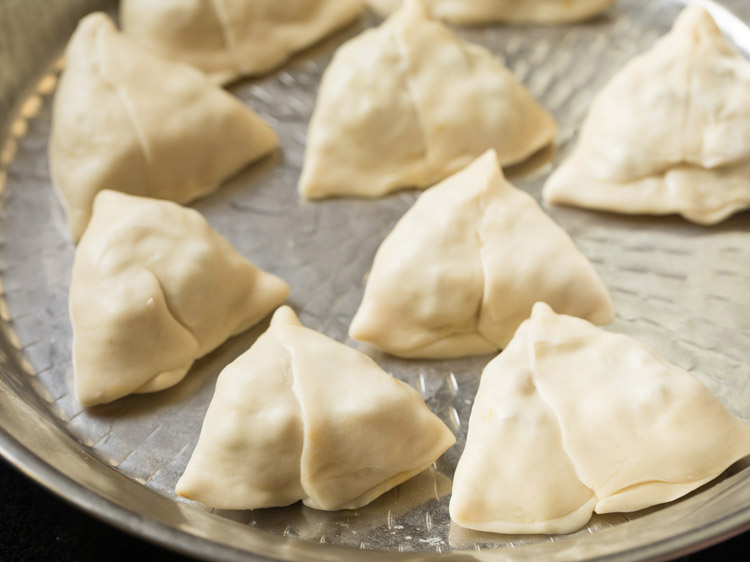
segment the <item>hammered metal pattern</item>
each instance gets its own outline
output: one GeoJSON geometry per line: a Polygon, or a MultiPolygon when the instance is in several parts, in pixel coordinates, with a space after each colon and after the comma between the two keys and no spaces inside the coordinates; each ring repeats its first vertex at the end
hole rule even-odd
{"type": "MultiPolygon", "coordinates": [[[[466,426],[481,371],[491,356],[447,361],[405,361],[347,340],[347,328],[363,293],[363,283],[378,245],[419,194],[408,190],[373,201],[341,199],[310,203],[299,199],[295,188],[303,157],[306,130],[320,77],[337,45],[378,21],[368,17],[298,57],[274,74],[233,84],[229,90],[260,113],[280,132],[281,151],[240,173],[217,192],[193,205],[250,260],[287,280],[292,288],[290,301],[304,324],[368,353],[384,368],[420,391],[429,406],[456,433],[458,441],[432,468],[358,511],[326,513],[298,506],[250,512],[217,512],[213,514],[274,534],[322,544],[340,544],[359,549],[443,552],[492,549],[524,551],[530,544],[556,542],[561,537],[492,535],[467,531],[452,525],[448,513],[451,478],[465,440],[466,426]]],[[[48,77],[14,126],[3,156],[9,164],[0,213],[0,243],[2,294],[0,313],[11,341],[20,351],[25,375],[11,381],[17,388],[30,389],[46,412],[86,449],[131,479],[192,509],[206,509],[174,497],[173,488],[193,449],[219,371],[266,329],[264,324],[236,338],[198,362],[182,384],[157,394],[125,398],[109,405],[83,410],[72,395],[71,332],[67,312],[67,297],[73,252],[61,208],[50,186],[46,157],[53,79],[48,77]]],[[[610,329],[637,337],[668,359],[699,376],[733,413],[750,422],[750,214],[742,213],[713,228],[698,227],[677,218],[630,217],[565,208],[547,208],[552,217],[573,237],[611,290],[618,316],[610,329]]],[[[551,168],[569,152],[591,98],[618,68],[668,30],[681,5],[669,1],[621,0],[610,14],[585,24],[552,28],[490,27],[458,30],[466,39],[483,44],[499,56],[557,118],[561,128],[557,146],[508,171],[510,180],[539,199],[541,187],[551,168]]],[[[715,503],[750,473],[745,463],[730,470],[725,479],[670,505],[627,515],[596,516],[577,536],[596,535],[633,519],[648,517],[665,522],[684,505],[710,512],[715,503]]],[[[750,45],[750,31],[735,20],[726,20],[736,44],[750,45]]]]}

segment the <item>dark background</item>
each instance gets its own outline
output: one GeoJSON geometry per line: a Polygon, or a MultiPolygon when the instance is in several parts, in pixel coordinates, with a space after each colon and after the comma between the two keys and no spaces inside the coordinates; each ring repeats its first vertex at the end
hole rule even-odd
{"type": "MultiPolygon", "coordinates": [[[[5,461],[0,458],[0,562],[30,562],[52,560],[56,562],[131,562],[135,560],[156,560],[160,562],[183,562],[193,560],[152,545],[122,532],[77,509],[55,496],[14,469],[5,461]]],[[[742,535],[696,554],[677,559],[681,562],[705,562],[711,560],[750,561],[750,531],[742,535]]]]}

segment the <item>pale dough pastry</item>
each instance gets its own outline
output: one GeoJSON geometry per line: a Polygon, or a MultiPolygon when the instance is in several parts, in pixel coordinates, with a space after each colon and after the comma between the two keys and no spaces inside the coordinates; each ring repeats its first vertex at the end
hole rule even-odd
{"type": "Polygon", "coordinates": [[[424,193],[400,220],[378,250],[367,283],[363,299],[350,327],[351,338],[370,343],[389,353],[404,357],[440,358],[495,352],[508,344],[519,325],[528,317],[535,302],[542,300],[569,314],[584,317],[598,324],[610,323],[613,315],[611,300],[606,289],[588,260],[578,251],[570,237],[549,218],[529,195],[515,188],[503,178],[495,152],[489,151],[467,168],[424,193]]]}
{"type": "MultiPolygon", "coordinates": [[[[584,20],[593,17],[614,4],[614,0],[425,0],[434,16],[446,21],[461,24],[479,24],[493,22],[524,23],[557,24],[584,20]]],[[[367,0],[368,6],[381,16],[387,16],[398,9],[404,0],[367,0]]]]}
{"type": "Polygon", "coordinates": [[[719,222],[750,204],[750,63],[735,51],[703,8],[691,5],[680,14],[672,30],[650,50],[629,62],[597,95],[582,128],[578,143],[570,157],[551,175],[544,188],[544,197],[550,203],[571,205],[631,214],[680,214],[694,222],[707,225],[719,222]]]}
{"type": "Polygon", "coordinates": [[[528,322],[524,322],[507,348],[484,369],[471,413],[467,442],[456,471],[450,509],[452,519],[461,525],[475,530],[509,534],[524,533],[565,533],[582,527],[590,518],[597,501],[594,493],[578,479],[574,466],[563,447],[562,434],[555,413],[537,392],[529,359],[528,322]]]}
{"type": "Polygon", "coordinates": [[[242,256],[195,211],[171,202],[133,196],[106,190],[96,196],[93,217],[76,250],[70,289],[70,311],[74,334],[73,355],[76,395],[84,407],[109,402],[132,393],[154,392],[174,385],[184,377],[195,360],[216,348],[228,338],[256,324],[284,301],[290,290],[284,281],[258,268],[242,256]]]}
{"type": "Polygon", "coordinates": [[[521,161],[550,143],[556,134],[556,124],[551,116],[493,54],[480,46],[468,44],[441,23],[431,18],[422,0],[407,0],[401,9],[379,27],[367,31],[340,47],[324,74],[309,127],[304,163],[299,189],[308,199],[338,195],[374,197],[405,187],[427,187],[460,170],[488,149],[495,149],[503,166],[521,161]]]}
{"type": "Polygon", "coordinates": [[[685,371],[661,359],[630,337],[606,332],[581,319],[554,313],[547,304],[537,303],[529,320],[522,324],[508,348],[485,368],[470,419],[467,444],[456,469],[450,515],[457,524],[476,530],[504,533],[569,533],[585,525],[592,513],[630,512],[677,499],[713,479],[734,462],[750,454],[750,427],[733,417],[701,382],[685,371]]]}
{"type": "Polygon", "coordinates": [[[287,505],[302,499],[305,505],[322,510],[357,509],[430,466],[455,440],[453,434],[426,406],[418,392],[384,372],[371,359],[349,347],[302,326],[288,306],[276,311],[268,331],[219,375],[213,399],[208,408],[198,444],[176,488],[177,494],[220,509],[251,509],[287,505]]]}
{"type": "Polygon", "coordinates": [[[120,4],[120,19],[124,32],[136,42],[166,58],[188,63],[205,72],[215,83],[227,83],[241,76],[265,73],[280,65],[295,53],[309,46],[354,20],[363,10],[363,0],[122,0],[120,4]]]}
{"type": "Polygon", "coordinates": [[[146,51],[118,32],[105,13],[95,13],[82,19],[66,51],[67,67],[63,73],[55,96],[49,154],[52,177],[66,207],[73,239],[80,238],[90,217],[93,199],[101,189],[112,189],[136,195],[145,195],[185,203],[215,190],[222,181],[275,148],[279,142],[275,132],[256,114],[232,96],[213,84],[200,72],[187,65],[163,60],[146,51]]]}

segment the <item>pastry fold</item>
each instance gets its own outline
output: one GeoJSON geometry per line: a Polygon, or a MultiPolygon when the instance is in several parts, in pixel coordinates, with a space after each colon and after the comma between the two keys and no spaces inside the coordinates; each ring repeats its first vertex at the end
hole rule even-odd
{"type": "Polygon", "coordinates": [[[120,4],[120,19],[125,33],[136,42],[165,58],[187,63],[205,72],[214,83],[225,84],[241,76],[262,74],[272,70],[283,63],[295,53],[313,44],[352,21],[360,14],[364,7],[361,0],[157,0],[122,0],[120,4]]]}
{"type": "Polygon", "coordinates": [[[690,221],[706,225],[717,223],[750,205],[750,63],[733,49],[704,8],[692,4],[679,15],[672,30],[651,49],[628,63],[597,95],[583,124],[577,145],[570,156],[548,179],[543,192],[547,202],[631,214],[680,214],[690,221]]]}
{"type": "Polygon", "coordinates": [[[231,336],[242,332],[259,322],[286,299],[290,289],[283,280],[258,268],[238,253],[227,240],[217,233],[198,212],[170,202],[132,196],[106,190],[97,195],[92,219],[76,250],[70,289],[70,312],[73,329],[73,358],[76,394],[80,403],[86,406],[109,402],[129,394],[159,391],[176,384],[186,375],[194,361],[213,350],[231,336]]]}
{"type": "Polygon", "coordinates": [[[389,353],[403,357],[438,358],[490,353],[505,347],[520,324],[528,317],[535,302],[542,300],[566,313],[586,318],[598,324],[610,323],[613,315],[611,300],[606,289],[588,260],[575,246],[571,238],[548,217],[531,197],[505,181],[494,151],[488,151],[468,167],[425,192],[400,220],[379,248],[368,278],[362,302],[350,326],[350,337],[372,344],[389,353]]]}
{"type": "Polygon", "coordinates": [[[480,46],[468,44],[440,22],[430,17],[422,0],[409,0],[379,28],[369,30],[341,46],[324,74],[309,127],[303,169],[298,188],[306,198],[345,196],[377,197],[404,187],[427,187],[458,171],[489,149],[495,149],[503,166],[522,161],[552,141],[557,129],[553,118],[493,54],[480,46]]]}
{"type": "Polygon", "coordinates": [[[291,309],[282,306],[274,315],[269,330],[247,351],[221,372],[194,452],[176,488],[177,494],[220,509],[252,509],[286,505],[302,500],[306,506],[324,510],[357,509],[430,466],[456,440],[451,432],[427,407],[418,392],[387,374],[364,354],[301,325],[291,309]]]}
{"type": "Polygon", "coordinates": [[[78,241],[90,219],[94,197],[100,190],[107,189],[185,203],[214,191],[221,182],[248,164],[273,150],[278,144],[277,134],[260,117],[232,96],[213,84],[200,72],[184,64],[166,61],[144,50],[116,30],[110,19],[104,13],[93,13],[80,22],[66,50],[66,66],[55,95],[49,153],[52,179],[66,208],[72,236],[78,241]]]}
{"type": "Polygon", "coordinates": [[[592,513],[630,512],[677,499],[718,476],[734,462],[750,454],[750,427],[733,417],[701,382],[685,371],[664,361],[631,337],[606,332],[581,319],[555,313],[547,304],[537,303],[529,320],[522,324],[508,348],[485,368],[471,414],[466,446],[456,470],[450,509],[452,519],[461,526],[483,531],[503,533],[571,533],[585,525],[592,513]]]}

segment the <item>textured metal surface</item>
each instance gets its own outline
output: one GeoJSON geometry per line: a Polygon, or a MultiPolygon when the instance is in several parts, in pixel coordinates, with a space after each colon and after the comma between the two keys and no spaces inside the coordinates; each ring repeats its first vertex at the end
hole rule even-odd
{"type": "MultiPolygon", "coordinates": [[[[67,296],[73,252],[61,210],[49,183],[46,155],[54,77],[46,77],[10,124],[0,163],[0,185],[7,166],[0,216],[0,278],[2,282],[0,361],[0,451],[50,487],[114,523],[164,544],[212,559],[256,560],[248,551],[271,557],[306,560],[383,559],[386,552],[441,553],[443,557],[579,559],[610,555],[623,559],[642,559],[680,552],[750,526],[750,466],[743,460],[718,480],[678,502],[634,514],[598,516],[581,532],[565,537],[491,535],[466,531],[451,524],[447,511],[452,473],[463,446],[471,404],[486,357],[447,361],[402,361],[353,343],[398,377],[420,390],[428,404],[458,436],[458,442],[432,469],[356,512],[321,513],[299,506],[251,512],[215,512],[174,497],[173,488],[192,451],[219,370],[252,343],[265,325],[238,337],[199,362],[182,384],[158,394],[126,398],[110,405],[83,411],[73,397],[67,296]]],[[[296,192],[309,116],[320,76],[337,45],[376,20],[367,18],[290,62],[277,73],[233,85],[228,89],[268,119],[280,133],[282,151],[239,174],[216,193],[193,205],[244,254],[260,266],[285,278],[292,286],[291,302],[305,324],[343,342],[363,290],[363,281],[378,245],[418,194],[404,191],[378,200],[300,201],[296,192]]],[[[750,213],[740,214],[714,228],[697,227],[677,218],[631,217],[552,207],[547,211],[571,234],[611,290],[618,316],[610,329],[637,337],[669,360],[692,371],[738,416],[750,423],[750,213]]],[[[557,153],[549,150],[508,173],[514,183],[537,197],[550,168],[568,153],[590,99],[619,67],[667,31],[681,6],[675,1],[621,0],[610,16],[580,25],[557,28],[489,27],[459,31],[462,35],[495,51],[555,115],[561,126],[557,153]]],[[[750,5],[742,0],[724,1],[741,19],[717,10],[720,24],[747,55],[750,32],[739,20],[750,21],[750,5]]],[[[33,60],[19,93],[54,60],[50,48],[33,60]]],[[[61,24],[56,40],[61,43],[70,29],[61,24]]],[[[80,2],[70,2],[69,14],[81,9],[80,2]]],[[[0,13],[13,1],[0,0],[0,13]]]]}

